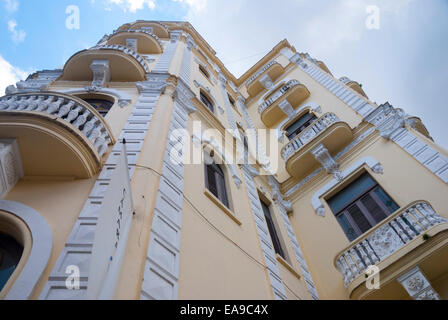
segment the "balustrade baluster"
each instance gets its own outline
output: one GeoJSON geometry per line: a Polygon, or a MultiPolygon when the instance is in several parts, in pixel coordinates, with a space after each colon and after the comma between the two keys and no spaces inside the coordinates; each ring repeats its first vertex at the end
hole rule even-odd
{"type": "Polygon", "coordinates": [[[425,205],[421,203],[416,205],[417,210],[422,214],[431,225],[432,226],[433,226],[439,223],[434,217],[434,211],[428,205],[424,206],[425,205]]]}
{"type": "Polygon", "coordinates": [[[404,218],[410,223],[417,233],[417,236],[421,234],[423,231],[423,230],[419,224],[417,223],[418,219],[409,211],[411,210],[406,210],[403,214],[404,218]]]}
{"type": "Polygon", "coordinates": [[[417,219],[421,226],[422,225],[425,231],[429,229],[431,225],[430,224],[420,212],[414,207],[413,207],[409,209],[413,216],[417,219]]]}
{"type": "Polygon", "coordinates": [[[61,106],[61,108],[59,110],[58,117],[63,118],[64,116],[68,115],[71,109],[72,109],[75,104],[74,100],[69,102],[61,106]]]}
{"type": "Polygon", "coordinates": [[[406,243],[410,242],[411,239],[410,238],[404,231],[396,220],[392,220],[390,223],[391,226],[399,236],[402,240],[405,244],[406,243]]]}
{"type": "Polygon", "coordinates": [[[370,259],[373,264],[375,264],[379,262],[380,260],[376,254],[371,247],[369,242],[367,241],[369,240],[364,240],[363,243],[364,248],[366,249],[370,259]]]}
{"type": "Polygon", "coordinates": [[[357,266],[353,259],[354,259],[348,251],[344,256],[348,263],[351,269],[354,276],[355,277],[359,275],[360,273],[360,271],[357,266]]]}
{"type": "Polygon", "coordinates": [[[48,96],[48,98],[40,103],[39,104],[37,109],[36,110],[36,111],[43,112],[47,109],[48,105],[54,100],[54,97],[52,96],[48,96]]]}
{"type": "Polygon", "coordinates": [[[44,100],[44,96],[38,96],[37,99],[30,103],[28,107],[28,111],[32,111],[36,110],[43,101],[44,100]]]}
{"type": "Polygon", "coordinates": [[[366,269],[370,264],[370,259],[369,259],[367,254],[361,243],[360,243],[355,246],[356,250],[359,254],[365,268],[366,269]]]}
{"type": "Polygon", "coordinates": [[[404,219],[406,219],[402,216],[398,216],[397,219],[398,224],[403,227],[407,234],[410,238],[411,240],[416,238],[414,237],[418,236],[417,235],[409,226],[404,219]]]}
{"type": "Polygon", "coordinates": [[[344,280],[344,283],[345,287],[348,287],[350,275],[350,272],[348,267],[343,259],[343,257],[339,257],[339,258],[336,262],[337,267],[342,275],[344,280]]]}

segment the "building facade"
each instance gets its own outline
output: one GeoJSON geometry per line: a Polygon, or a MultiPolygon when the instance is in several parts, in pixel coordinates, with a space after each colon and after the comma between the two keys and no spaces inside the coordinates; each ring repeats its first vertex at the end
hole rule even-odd
{"type": "Polygon", "coordinates": [[[380,106],[370,101],[360,84],[347,78],[335,78],[323,62],[299,52],[284,39],[238,79],[229,72],[200,34],[187,22],[139,21],[124,25],[102,39],[93,47],[74,54],[60,70],[43,70],[8,88],[0,103],[0,299],[258,299],[262,300],[357,299],[448,299],[448,153],[435,143],[421,121],[386,103],[380,106]]]}

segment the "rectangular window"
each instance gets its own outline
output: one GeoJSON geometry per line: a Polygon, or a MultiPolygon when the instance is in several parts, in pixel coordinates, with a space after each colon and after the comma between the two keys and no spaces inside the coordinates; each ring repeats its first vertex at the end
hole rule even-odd
{"type": "Polygon", "coordinates": [[[367,172],[359,178],[337,194],[327,201],[329,205],[350,241],[353,241],[360,236],[381,222],[400,208],[383,189],[377,183],[367,172]]]}
{"type": "Polygon", "coordinates": [[[286,258],[279,238],[276,230],[274,221],[273,220],[269,206],[262,201],[261,202],[262,208],[265,216],[268,228],[274,248],[276,253],[286,260],[286,258]]]}
{"type": "Polygon", "coordinates": [[[209,99],[209,98],[205,96],[201,91],[200,94],[200,99],[207,107],[213,114],[214,112],[214,108],[213,104],[209,99]]]}
{"type": "Polygon", "coordinates": [[[292,140],[307,128],[315,121],[317,120],[317,118],[314,114],[308,113],[307,114],[303,116],[286,129],[288,138],[290,140],[292,140]]]}
{"type": "Polygon", "coordinates": [[[205,165],[206,186],[209,191],[217,198],[229,209],[229,202],[226,189],[226,186],[224,173],[220,167],[217,164],[205,165]]]}

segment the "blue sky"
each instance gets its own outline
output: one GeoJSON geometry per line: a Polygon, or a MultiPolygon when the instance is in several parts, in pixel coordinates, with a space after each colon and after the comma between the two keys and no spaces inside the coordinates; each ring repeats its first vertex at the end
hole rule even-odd
{"type": "Polygon", "coordinates": [[[308,52],[314,57],[324,61],[336,77],[347,76],[361,83],[370,98],[380,104],[387,101],[422,119],[437,142],[448,150],[448,131],[445,126],[448,119],[448,91],[445,84],[448,72],[448,0],[220,0],[0,0],[0,93],[8,85],[17,81],[31,71],[61,67],[73,53],[94,45],[104,34],[109,33],[122,24],[139,19],[156,20],[188,20],[214,48],[229,70],[238,76],[248,69],[282,39],[287,38],[299,52],[308,52]],[[74,4],[80,8],[80,30],[70,30],[66,28],[66,7],[74,4]],[[366,29],[367,7],[374,5],[379,9],[379,29],[366,29]]]}

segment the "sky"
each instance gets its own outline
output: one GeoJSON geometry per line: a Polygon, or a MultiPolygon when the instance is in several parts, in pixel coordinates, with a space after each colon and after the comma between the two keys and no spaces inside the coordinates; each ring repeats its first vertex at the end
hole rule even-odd
{"type": "Polygon", "coordinates": [[[346,76],[362,84],[364,89],[371,99],[379,104],[390,102],[393,106],[402,108],[409,114],[421,118],[438,144],[448,150],[448,89],[445,82],[448,75],[448,0],[200,0],[0,0],[0,96],[7,86],[25,78],[30,73],[38,70],[60,68],[72,54],[96,44],[98,40],[123,24],[140,19],[173,21],[188,20],[216,51],[218,56],[235,76],[240,76],[274,47],[277,43],[286,38],[300,52],[308,52],[315,58],[324,61],[336,77],[346,76]],[[79,9],[79,28],[73,22],[72,16],[79,9]]]}

